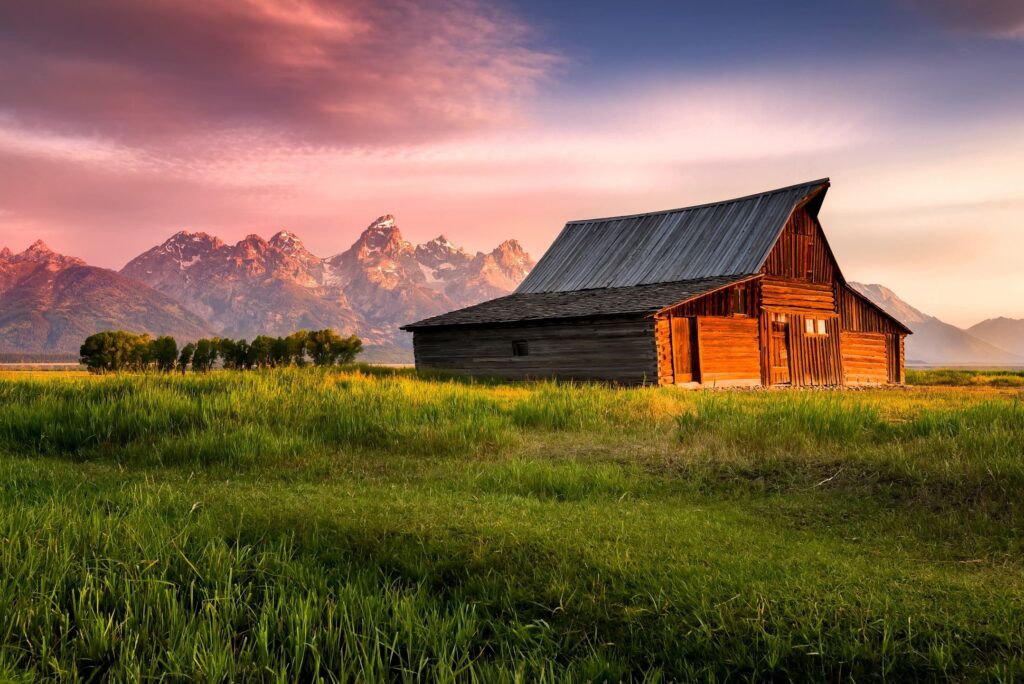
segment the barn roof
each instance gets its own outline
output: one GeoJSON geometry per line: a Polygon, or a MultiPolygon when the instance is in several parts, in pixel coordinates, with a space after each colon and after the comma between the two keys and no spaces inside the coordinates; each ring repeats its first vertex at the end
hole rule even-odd
{"type": "Polygon", "coordinates": [[[550,319],[583,318],[591,316],[651,314],[671,306],[706,294],[744,279],[736,276],[720,276],[684,281],[612,288],[601,288],[578,291],[523,293],[519,292],[404,326],[403,331],[430,327],[508,323],[524,321],[550,319]]]}
{"type": "Polygon", "coordinates": [[[812,211],[817,212],[830,181],[826,178],[739,198],[697,206],[628,216],[572,221],[567,224],[533,270],[516,290],[516,294],[572,291],[689,281],[727,275],[751,275],[759,272],[794,209],[806,202],[812,211]]]}

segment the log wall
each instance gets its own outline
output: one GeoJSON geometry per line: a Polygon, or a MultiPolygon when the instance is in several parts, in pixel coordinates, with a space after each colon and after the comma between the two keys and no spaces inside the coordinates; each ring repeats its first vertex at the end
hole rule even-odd
{"type": "Polygon", "coordinates": [[[490,376],[517,379],[544,378],[603,380],[633,385],[658,382],[657,350],[655,346],[654,319],[631,317],[483,327],[428,328],[413,331],[416,368],[444,370],[479,376],[490,376]],[[513,356],[513,342],[525,342],[530,352],[525,356],[513,356]]]}
{"type": "Polygon", "coordinates": [[[658,383],[663,385],[668,384],[673,384],[674,380],[671,335],[670,328],[671,326],[669,316],[655,318],[655,331],[658,377],[658,383]]]}
{"type": "Polygon", "coordinates": [[[818,314],[835,315],[836,307],[834,287],[829,283],[815,283],[766,275],[761,285],[762,297],[761,303],[764,310],[787,313],[818,314]]]}

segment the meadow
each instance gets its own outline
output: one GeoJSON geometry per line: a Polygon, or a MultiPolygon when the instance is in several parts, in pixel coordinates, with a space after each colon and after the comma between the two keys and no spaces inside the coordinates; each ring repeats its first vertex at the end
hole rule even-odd
{"type": "Polygon", "coordinates": [[[394,681],[967,680],[1019,681],[1024,669],[1024,373],[908,372],[909,387],[860,391],[695,391],[545,383],[473,382],[400,370],[355,367],[173,375],[6,374],[0,378],[0,680],[394,681]]]}

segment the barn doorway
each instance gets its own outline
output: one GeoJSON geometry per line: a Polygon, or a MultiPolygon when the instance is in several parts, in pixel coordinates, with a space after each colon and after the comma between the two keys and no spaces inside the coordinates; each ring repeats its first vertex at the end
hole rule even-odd
{"type": "Polygon", "coordinates": [[[700,382],[697,334],[697,330],[694,319],[689,317],[671,317],[670,322],[674,383],[681,383],[700,382]]]}
{"type": "Polygon", "coordinates": [[[783,385],[791,383],[791,379],[789,359],[789,324],[788,317],[783,314],[774,314],[771,325],[771,344],[770,348],[771,356],[770,381],[772,385],[783,385]]]}
{"type": "Polygon", "coordinates": [[[886,350],[887,382],[890,384],[901,384],[903,380],[901,371],[903,367],[903,362],[901,352],[901,343],[900,336],[896,334],[890,333],[886,335],[886,350]]]}

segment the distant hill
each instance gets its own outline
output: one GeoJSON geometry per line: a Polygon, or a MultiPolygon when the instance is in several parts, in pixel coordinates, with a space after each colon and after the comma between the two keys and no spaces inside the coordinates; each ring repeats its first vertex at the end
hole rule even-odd
{"type": "Polygon", "coordinates": [[[193,339],[210,333],[210,328],[203,320],[173,300],[142,284],[109,270],[86,265],[82,260],[53,252],[40,240],[21,253],[15,255],[8,250],[0,250],[0,352],[39,352],[76,353],[85,337],[100,330],[120,328],[157,335],[170,334],[193,339]]]}
{"type": "Polygon", "coordinates": [[[1018,355],[1024,357],[1024,319],[1017,319],[1001,317],[983,321],[967,329],[970,334],[989,343],[1018,355]]]}
{"type": "Polygon", "coordinates": [[[906,358],[908,363],[944,364],[1015,365],[1024,364],[1024,356],[1015,354],[973,334],[920,311],[900,298],[891,290],[881,285],[850,282],[849,284],[910,328],[915,333],[906,338],[906,358]]]}

